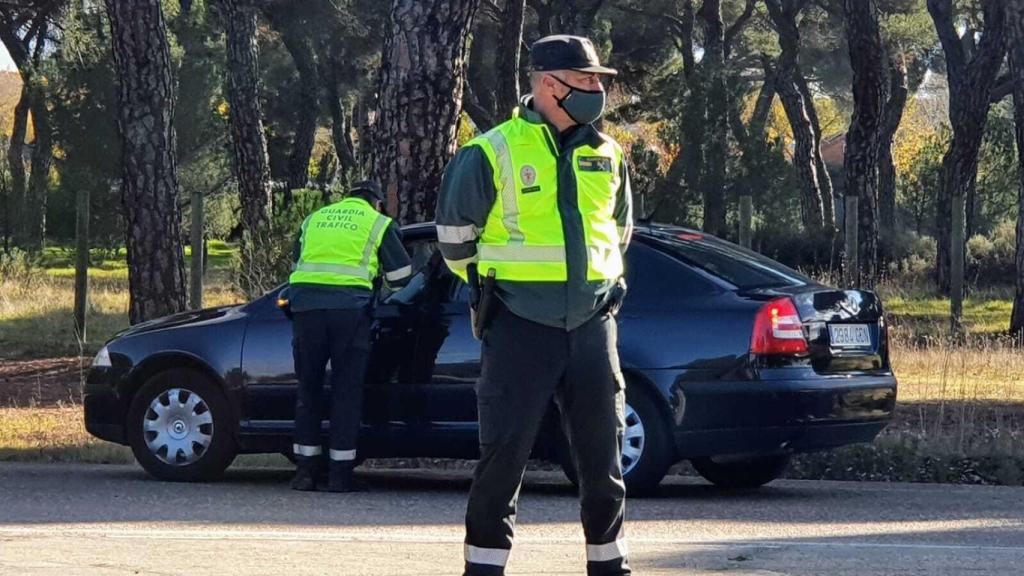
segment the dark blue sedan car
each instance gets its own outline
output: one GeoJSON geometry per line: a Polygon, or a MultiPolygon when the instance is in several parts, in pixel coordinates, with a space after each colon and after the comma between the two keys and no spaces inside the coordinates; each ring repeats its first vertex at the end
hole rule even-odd
{"type": "MultiPolygon", "coordinates": [[[[780,476],[793,453],[871,441],[887,423],[894,410],[897,386],[889,361],[887,329],[880,301],[872,292],[829,288],[765,257],[716,238],[682,228],[646,225],[637,227],[627,258],[629,294],[619,316],[620,356],[627,383],[626,427],[622,459],[628,489],[633,496],[654,490],[672,464],[688,458],[700,474],[717,485],[755,488],[780,476]]],[[[95,359],[87,381],[84,410],[87,429],[96,437],[130,446],[139,462],[155,477],[168,480],[204,480],[220,475],[238,453],[290,452],[296,380],[292,364],[291,325],[275,304],[280,288],[248,304],[184,313],[134,326],[108,342],[95,359]]],[[[474,386],[480,371],[480,347],[470,333],[466,286],[446,269],[437,250],[434,226],[417,224],[403,231],[418,274],[402,291],[383,295],[378,302],[359,451],[361,457],[478,457],[478,432],[474,386]]],[[[570,479],[575,477],[553,403],[533,456],[561,463],[570,479]]]]}

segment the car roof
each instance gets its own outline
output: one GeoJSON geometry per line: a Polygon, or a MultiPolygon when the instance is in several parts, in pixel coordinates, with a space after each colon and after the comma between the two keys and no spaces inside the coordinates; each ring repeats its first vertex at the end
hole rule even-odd
{"type": "MultiPolygon", "coordinates": [[[[643,235],[650,235],[658,233],[671,234],[689,234],[702,236],[711,236],[703,232],[693,229],[680,226],[647,222],[634,224],[634,233],[639,233],[643,235]]],[[[434,221],[429,222],[415,223],[402,226],[403,233],[418,236],[432,233],[436,233],[436,226],[434,221]]]]}
{"type": "MultiPolygon", "coordinates": [[[[816,282],[804,274],[766,256],[705,232],[681,226],[644,222],[634,225],[634,241],[651,246],[660,251],[664,251],[674,258],[736,288],[742,289],[760,285],[766,275],[777,278],[786,285],[810,285],[816,282]],[[687,245],[693,248],[686,250],[680,250],[687,245]]],[[[404,226],[403,231],[408,240],[419,240],[431,238],[436,234],[436,226],[432,221],[404,226]]]]}

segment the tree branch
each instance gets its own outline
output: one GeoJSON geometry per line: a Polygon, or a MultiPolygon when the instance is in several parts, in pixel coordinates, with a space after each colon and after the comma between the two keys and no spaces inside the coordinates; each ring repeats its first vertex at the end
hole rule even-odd
{"type": "Polygon", "coordinates": [[[684,75],[689,78],[695,72],[696,62],[693,46],[693,36],[695,17],[694,8],[692,0],[683,0],[682,4],[683,12],[681,20],[682,26],[681,30],[682,50],[682,57],[684,61],[684,75]]]}
{"type": "Polygon", "coordinates": [[[725,34],[724,46],[725,56],[728,59],[731,54],[734,41],[751,19],[756,8],[757,0],[747,0],[744,11],[737,19],[727,30],[725,34]]]}
{"type": "Polygon", "coordinates": [[[995,77],[1005,58],[1007,46],[1006,40],[1007,34],[1004,0],[983,0],[983,9],[985,29],[970,64],[970,68],[967,72],[968,79],[972,86],[980,85],[981,79],[988,76],[995,77]]]}
{"type": "Polygon", "coordinates": [[[502,9],[492,0],[481,0],[480,12],[485,14],[492,22],[500,23],[501,21],[502,9]]]}
{"type": "Polygon", "coordinates": [[[997,103],[1013,93],[1014,89],[1014,80],[1008,73],[997,80],[992,92],[990,102],[993,104],[997,103]]]}
{"type": "Polygon", "coordinates": [[[953,9],[952,0],[927,0],[927,8],[933,22],[945,55],[947,69],[952,76],[960,77],[967,64],[966,56],[963,44],[956,31],[953,19],[953,9]]]}
{"type": "Polygon", "coordinates": [[[679,16],[646,10],[629,6],[616,6],[619,10],[627,13],[663,21],[668,25],[672,32],[674,44],[681,54],[684,62],[684,73],[686,77],[691,76],[695,68],[696,59],[693,49],[694,13],[692,0],[682,0],[683,14],[679,16]]]}
{"type": "Polygon", "coordinates": [[[480,105],[479,101],[469,82],[466,82],[463,100],[463,107],[467,114],[476,126],[480,133],[485,132],[495,125],[493,114],[480,105]]]}
{"type": "Polygon", "coordinates": [[[678,34],[687,27],[683,20],[675,16],[669,14],[641,9],[628,6],[618,6],[615,8],[627,13],[665,21],[675,33],[678,34]]]}

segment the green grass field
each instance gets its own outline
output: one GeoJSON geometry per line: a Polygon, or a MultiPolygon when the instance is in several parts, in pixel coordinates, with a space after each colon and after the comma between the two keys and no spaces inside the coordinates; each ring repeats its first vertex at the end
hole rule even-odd
{"type": "MultiPolygon", "coordinates": [[[[939,336],[945,333],[949,326],[950,303],[948,299],[932,297],[908,298],[904,296],[894,296],[886,297],[883,291],[883,301],[887,312],[892,317],[897,328],[905,327],[912,328],[919,334],[939,336]]],[[[965,325],[969,333],[980,335],[990,335],[1008,331],[1012,306],[1010,295],[999,294],[977,295],[965,301],[964,306],[965,325]]]]}

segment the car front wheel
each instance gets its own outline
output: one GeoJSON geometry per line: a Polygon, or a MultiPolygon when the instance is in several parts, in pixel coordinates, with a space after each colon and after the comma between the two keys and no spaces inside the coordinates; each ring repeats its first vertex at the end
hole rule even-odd
{"type": "Polygon", "coordinates": [[[748,489],[760,487],[780,477],[785,471],[789,464],[791,459],[790,455],[772,455],[738,459],[728,459],[715,457],[694,459],[692,463],[696,471],[705,479],[720,487],[734,489],[748,489]]]}
{"type": "Polygon", "coordinates": [[[148,473],[161,480],[178,481],[203,481],[218,478],[232,462],[238,451],[232,433],[231,413],[228,401],[222,390],[201,373],[186,369],[172,369],[153,376],[137,392],[129,409],[127,421],[128,440],[136,459],[148,473]]]}

